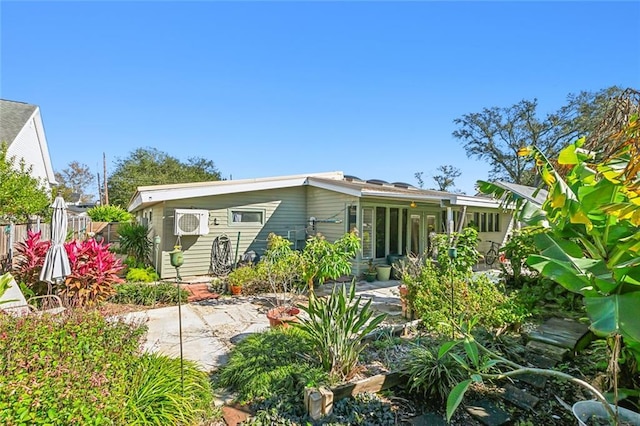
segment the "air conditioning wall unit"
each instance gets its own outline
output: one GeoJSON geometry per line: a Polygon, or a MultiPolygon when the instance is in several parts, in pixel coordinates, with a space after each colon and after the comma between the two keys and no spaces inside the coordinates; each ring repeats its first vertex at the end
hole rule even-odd
{"type": "Polygon", "coordinates": [[[208,223],[209,219],[209,210],[193,209],[175,209],[174,222],[174,235],[207,235],[209,231],[208,223]]]}

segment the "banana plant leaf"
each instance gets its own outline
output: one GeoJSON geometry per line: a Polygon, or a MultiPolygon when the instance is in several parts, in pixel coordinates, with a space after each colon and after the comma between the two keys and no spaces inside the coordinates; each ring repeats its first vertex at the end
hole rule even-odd
{"type": "Polygon", "coordinates": [[[640,292],[631,292],[624,294],[618,294],[607,296],[585,297],[584,300],[587,312],[592,321],[591,328],[593,332],[597,335],[605,337],[617,333],[621,334],[625,338],[636,342],[640,341],[640,315],[637,314],[640,307],[640,292]]]}

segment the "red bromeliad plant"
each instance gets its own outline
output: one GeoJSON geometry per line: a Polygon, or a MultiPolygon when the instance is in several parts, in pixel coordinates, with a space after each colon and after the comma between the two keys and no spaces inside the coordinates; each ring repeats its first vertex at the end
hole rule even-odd
{"type": "Polygon", "coordinates": [[[66,296],[72,304],[83,305],[90,305],[103,300],[115,293],[114,285],[125,281],[116,275],[123,267],[120,260],[110,251],[108,244],[100,244],[92,239],[82,241],[73,241],[65,244],[72,271],[66,278],[64,283],[59,289],[60,294],[66,296]]]}
{"type": "Polygon", "coordinates": [[[44,261],[47,252],[52,242],[41,240],[41,232],[27,231],[27,239],[23,242],[15,243],[15,249],[17,253],[16,260],[16,264],[13,270],[13,274],[19,282],[22,282],[32,288],[40,282],[39,277],[44,261]]]}

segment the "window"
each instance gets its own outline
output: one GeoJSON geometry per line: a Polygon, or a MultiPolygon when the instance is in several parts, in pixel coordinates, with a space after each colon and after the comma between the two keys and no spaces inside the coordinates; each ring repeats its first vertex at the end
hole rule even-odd
{"type": "Polygon", "coordinates": [[[373,208],[362,208],[362,246],[363,258],[369,259],[373,257],[373,246],[372,242],[373,228],[373,208]]]}
{"type": "Polygon", "coordinates": [[[262,225],[264,222],[264,210],[230,210],[230,220],[229,222],[233,225],[262,225]]]}
{"type": "Polygon", "coordinates": [[[500,213],[475,213],[473,214],[475,224],[478,228],[479,232],[500,232],[501,228],[500,223],[500,213]]]}
{"type": "Polygon", "coordinates": [[[348,216],[347,227],[347,231],[350,232],[355,228],[357,229],[357,206],[353,205],[349,206],[348,207],[348,216]]]}

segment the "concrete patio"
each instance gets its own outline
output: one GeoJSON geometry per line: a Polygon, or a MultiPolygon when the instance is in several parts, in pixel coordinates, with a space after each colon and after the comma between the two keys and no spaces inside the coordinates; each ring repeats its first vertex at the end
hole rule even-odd
{"type": "MultiPolygon", "coordinates": [[[[229,351],[241,339],[251,333],[263,331],[269,328],[269,322],[265,313],[271,306],[266,297],[238,296],[185,304],[181,305],[183,359],[194,361],[203,371],[211,371],[226,363],[229,351]]],[[[143,321],[148,328],[143,350],[160,353],[173,357],[180,357],[180,342],[179,311],[178,305],[129,313],[124,315],[125,321],[143,321]]],[[[398,322],[401,318],[401,308],[397,280],[369,282],[357,282],[356,292],[363,300],[372,299],[372,309],[386,313],[390,322],[398,322]]],[[[323,296],[330,294],[334,286],[349,285],[349,283],[331,283],[316,288],[316,295],[323,296]]]]}

